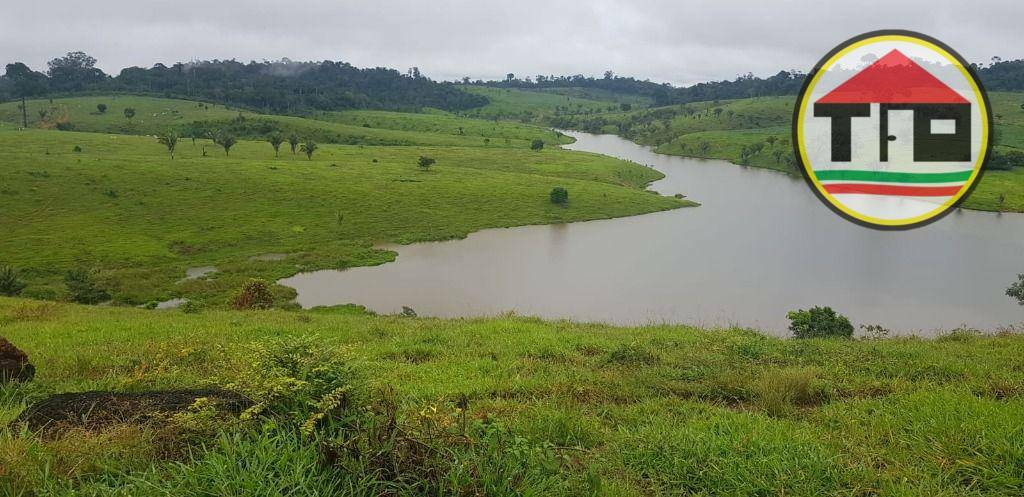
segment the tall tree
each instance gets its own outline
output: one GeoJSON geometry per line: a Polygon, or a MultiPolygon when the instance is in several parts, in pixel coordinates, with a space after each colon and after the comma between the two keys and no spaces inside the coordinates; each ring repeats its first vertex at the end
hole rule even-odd
{"type": "Polygon", "coordinates": [[[177,144],[179,140],[179,135],[173,131],[169,131],[164,134],[158,137],[158,142],[166,146],[170,154],[172,161],[174,157],[174,152],[177,144]]]}
{"type": "Polygon", "coordinates": [[[279,157],[279,149],[281,145],[285,140],[282,134],[278,132],[275,132],[268,136],[268,141],[272,146],[275,152],[275,157],[279,157]]]}
{"type": "Polygon", "coordinates": [[[21,106],[23,121],[23,127],[28,128],[27,115],[27,98],[44,94],[47,89],[47,79],[44,74],[33,71],[23,63],[18,62],[11,64],[7,64],[6,69],[5,78],[12,82],[15,92],[21,99],[21,106]]]}
{"type": "Polygon", "coordinates": [[[301,145],[301,151],[307,155],[307,159],[310,161],[314,153],[317,150],[318,146],[316,143],[311,140],[307,140],[306,142],[301,145]]]}
{"type": "Polygon", "coordinates": [[[291,151],[294,155],[300,142],[300,138],[295,134],[291,134],[288,138],[288,141],[290,145],[291,151]]]}
{"type": "Polygon", "coordinates": [[[95,67],[96,59],[80,51],[67,53],[64,57],[52,59],[48,64],[51,87],[59,91],[80,91],[88,88],[96,84],[104,82],[107,78],[103,71],[95,67]]]}

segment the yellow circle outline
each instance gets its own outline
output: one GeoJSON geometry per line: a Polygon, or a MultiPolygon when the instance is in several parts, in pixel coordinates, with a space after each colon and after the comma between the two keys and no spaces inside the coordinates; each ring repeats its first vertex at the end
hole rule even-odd
{"type": "Polygon", "coordinates": [[[808,85],[801,98],[797,124],[798,146],[804,168],[817,190],[833,206],[855,219],[871,224],[894,227],[911,225],[922,222],[944,213],[964,195],[968,192],[980,173],[988,152],[989,126],[988,111],[978,83],[961,63],[946,50],[926,40],[906,35],[878,35],[851,44],[838,52],[821,65],[808,85]],[[913,43],[932,50],[944,57],[957,67],[972,87],[979,108],[982,121],[982,131],[980,153],[974,165],[972,174],[957,193],[936,209],[924,214],[911,218],[894,220],[877,218],[859,213],[849,208],[825,190],[815,174],[805,150],[804,123],[807,102],[822,75],[841,58],[851,51],[865,45],[881,41],[899,41],[913,43]]]}

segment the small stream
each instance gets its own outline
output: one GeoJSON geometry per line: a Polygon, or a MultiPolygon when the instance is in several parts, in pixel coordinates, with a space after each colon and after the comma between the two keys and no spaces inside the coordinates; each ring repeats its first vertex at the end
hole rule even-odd
{"type": "Polygon", "coordinates": [[[302,307],[356,303],[380,313],[396,313],[408,305],[421,315],[447,317],[492,315],[512,310],[523,315],[620,324],[680,323],[704,326],[744,325],[780,335],[786,334],[786,311],[825,304],[850,317],[854,324],[879,324],[898,334],[931,335],[963,325],[990,330],[1024,321],[1024,309],[1003,293],[1024,269],[1024,215],[959,210],[924,228],[899,232],[876,231],[845,221],[821,204],[801,179],[766,170],[713,161],[654,154],[652,150],[616,136],[568,132],[578,140],[565,148],[600,153],[651,166],[667,175],[651,187],[666,195],[683,192],[703,206],[625,218],[556,225],[484,230],[459,240],[386,247],[400,254],[395,262],[379,266],[305,273],[279,281],[296,289],[302,307]]]}

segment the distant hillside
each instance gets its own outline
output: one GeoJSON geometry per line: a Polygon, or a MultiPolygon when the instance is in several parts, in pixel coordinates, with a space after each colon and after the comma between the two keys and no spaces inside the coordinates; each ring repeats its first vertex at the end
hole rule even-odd
{"type": "MultiPolygon", "coordinates": [[[[650,100],[656,106],[768,96],[780,96],[797,95],[806,75],[797,71],[781,71],[774,75],[762,78],[749,73],[731,80],[715,81],[697,84],[687,87],[677,87],[629,77],[616,76],[609,70],[600,78],[579,75],[567,76],[547,76],[541,75],[520,79],[511,74],[503,81],[476,81],[472,85],[516,89],[545,90],[556,88],[588,89],[640,97],[650,100]]],[[[1024,59],[1007,61],[994,58],[989,65],[974,64],[973,66],[988,91],[1024,91],[1024,59]]]]}
{"type": "Polygon", "coordinates": [[[7,64],[5,75],[0,80],[0,100],[11,100],[22,97],[119,92],[206,100],[268,112],[293,113],[316,110],[373,109],[396,110],[418,110],[424,108],[459,110],[487,105],[486,98],[461,91],[452,84],[434,81],[422,76],[415,67],[406,74],[387,68],[358,68],[344,62],[298,62],[287,60],[242,63],[234,60],[220,60],[178,63],[169,67],[159,63],[148,69],[131,66],[112,77],[95,67],[96,60],[84,53],[75,52],[49,62],[47,73],[36,72],[21,63],[7,64]]]}

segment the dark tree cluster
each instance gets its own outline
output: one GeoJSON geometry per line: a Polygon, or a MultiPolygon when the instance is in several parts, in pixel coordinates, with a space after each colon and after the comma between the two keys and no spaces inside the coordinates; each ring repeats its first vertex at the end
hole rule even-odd
{"type": "Polygon", "coordinates": [[[47,74],[36,72],[21,63],[10,64],[0,82],[0,99],[6,100],[87,92],[117,92],[201,99],[270,112],[293,113],[314,110],[331,110],[361,108],[398,110],[416,110],[427,107],[449,110],[462,110],[486,105],[487,98],[462,91],[452,84],[434,81],[420,74],[418,69],[405,74],[386,68],[358,68],[343,62],[296,62],[288,60],[243,63],[233,60],[220,60],[180,63],[169,66],[157,64],[150,68],[130,67],[111,77],[95,67],[96,60],[81,52],[74,52],[50,62],[47,74]]]}

